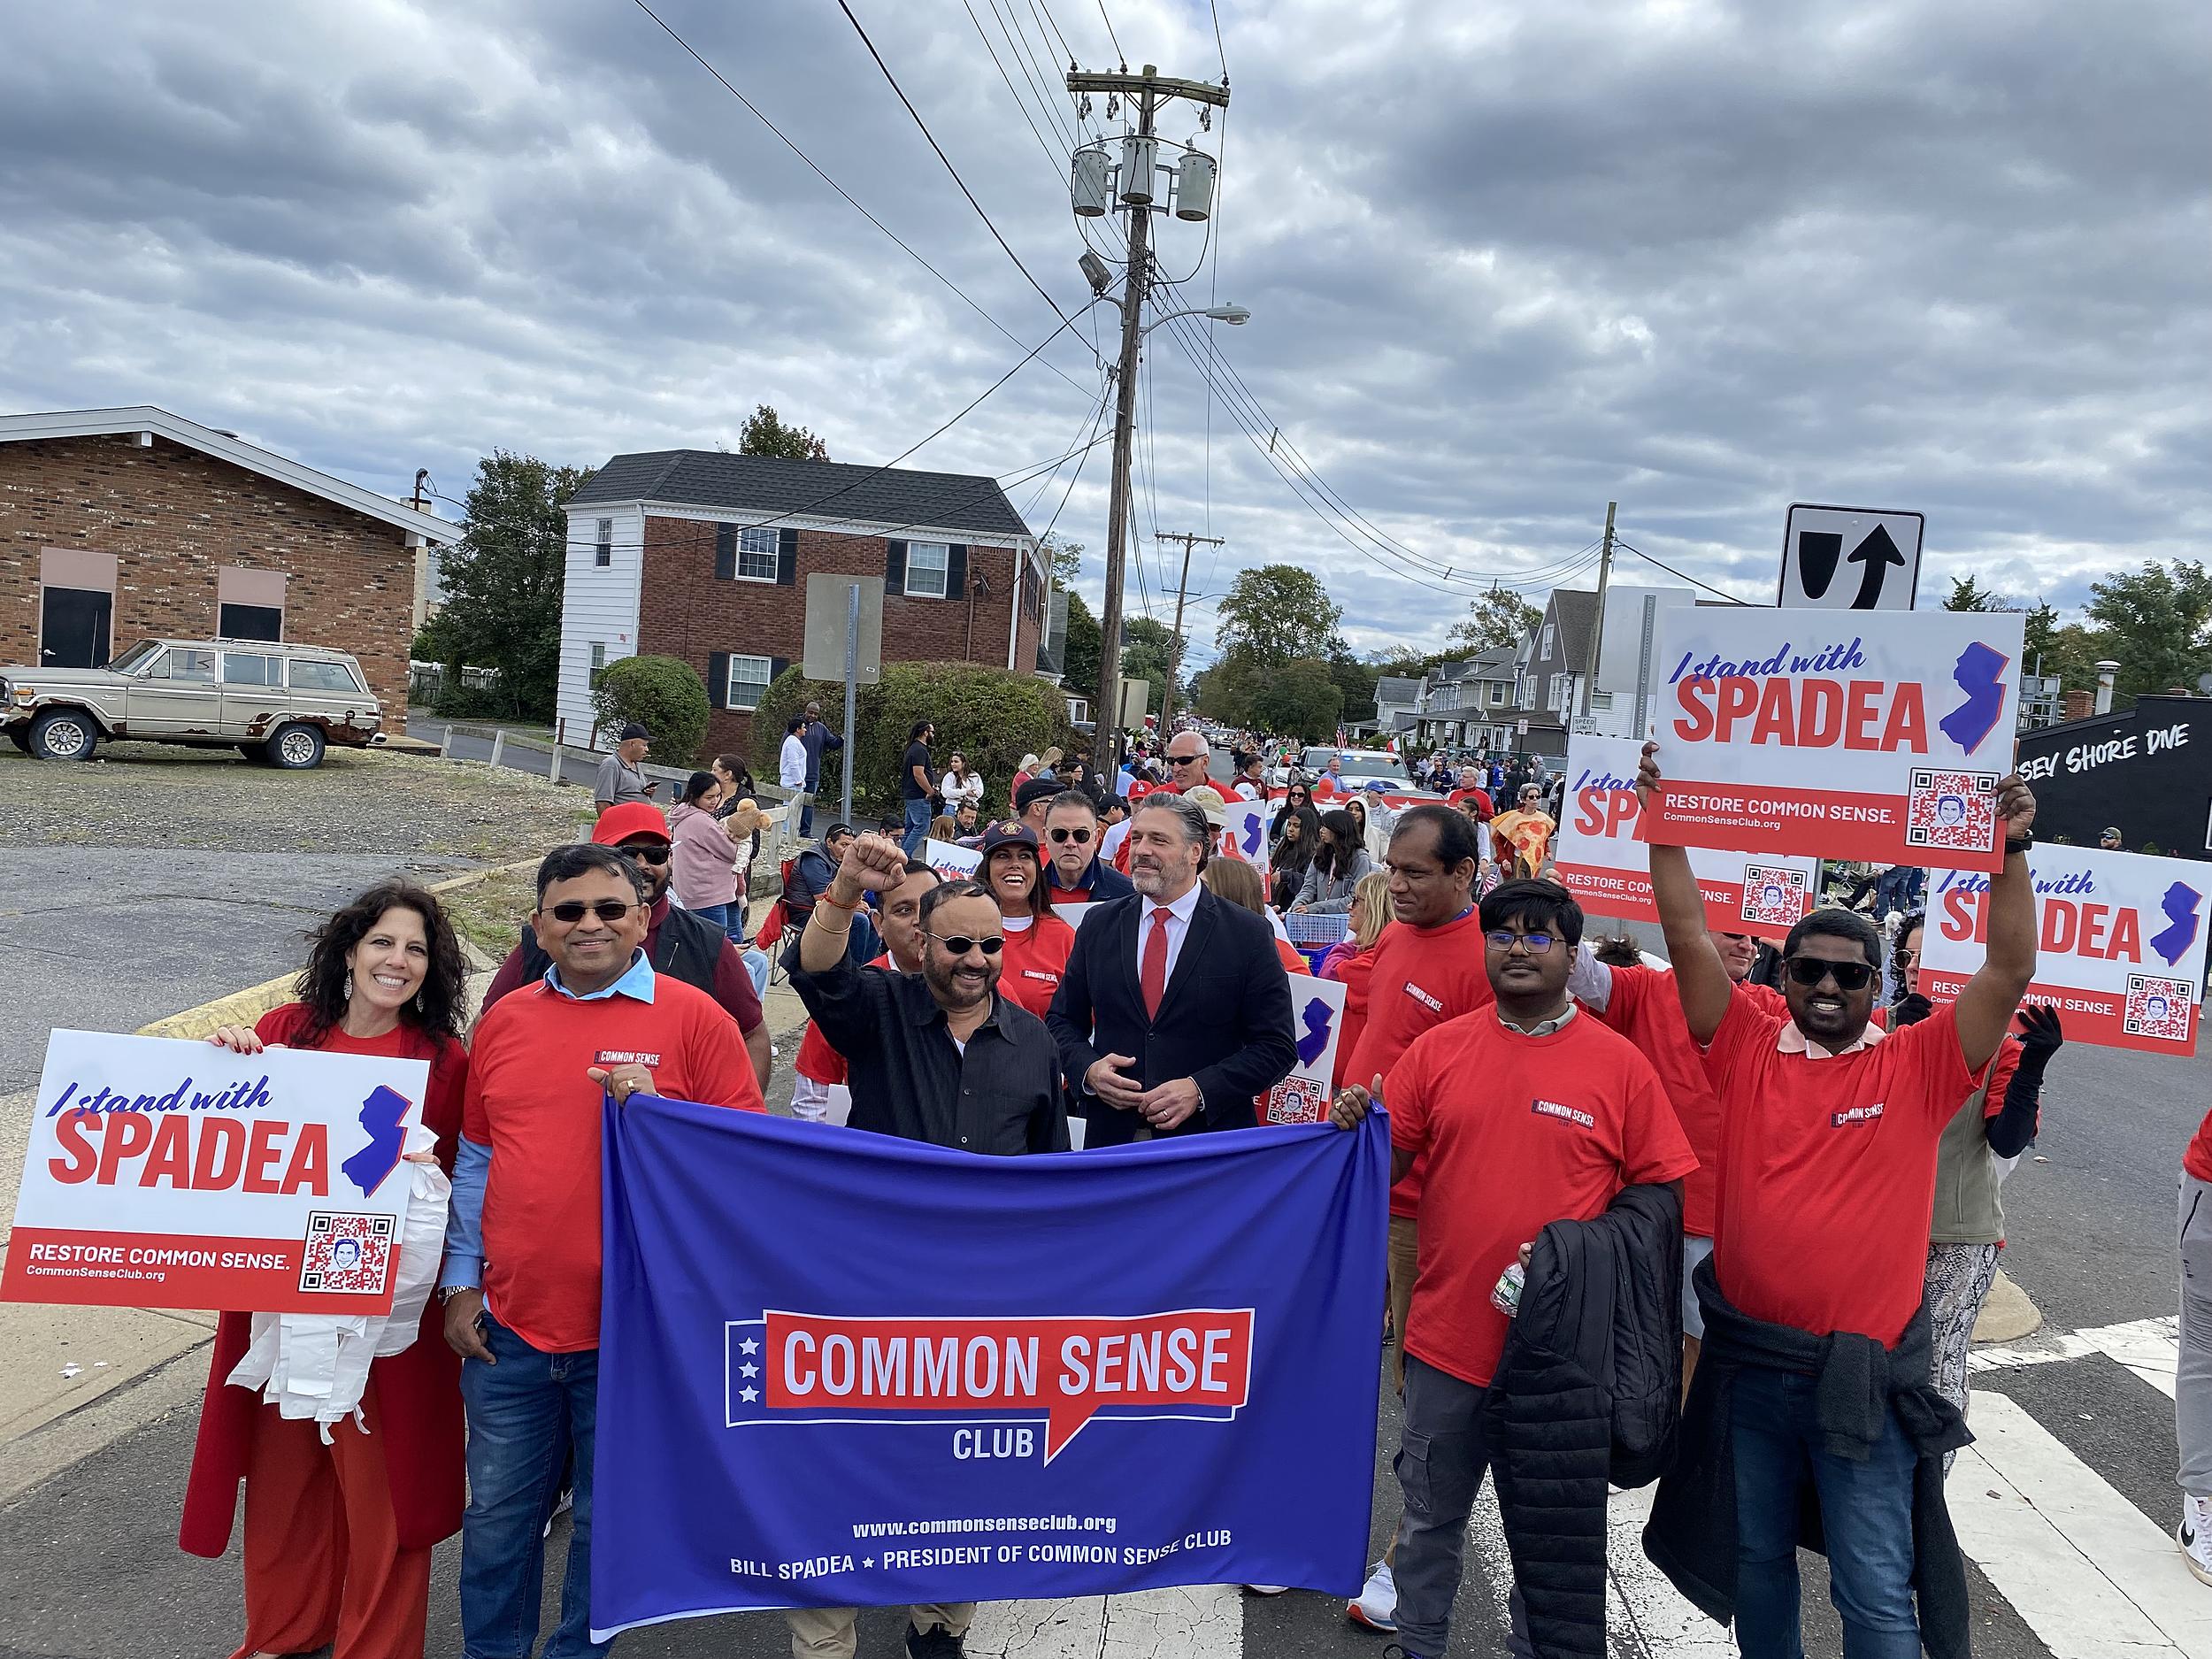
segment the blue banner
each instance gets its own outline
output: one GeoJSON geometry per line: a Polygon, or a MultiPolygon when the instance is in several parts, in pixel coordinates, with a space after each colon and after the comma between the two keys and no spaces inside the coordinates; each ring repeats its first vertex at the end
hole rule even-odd
{"type": "Polygon", "coordinates": [[[1324,1126],[1264,1127],[1053,1156],[980,1157],[839,1128],[639,1095],[605,1118],[604,1282],[590,1594],[598,1633],[675,1617],[763,1608],[979,1601],[1094,1595],[1186,1584],[1278,1583],[1355,1594],[1366,1566],[1384,1292],[1389,1145],[1380,1114],[1351,1133],[1324,1126]]]}

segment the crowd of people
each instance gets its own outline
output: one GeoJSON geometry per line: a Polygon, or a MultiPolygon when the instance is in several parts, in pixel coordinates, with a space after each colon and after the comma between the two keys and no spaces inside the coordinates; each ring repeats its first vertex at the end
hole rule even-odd
{"type": "MultiPolygon", "coordinates": [[[[1850,1658],[1966,1652],[1966,1577],[1942,1507],[1940,1471],[1966,1438],[1968,1344],[2006,1237],[2001,1186],[2037,1132],[2047,1066],[2064,1039],[2057,1011],[2021,1003],[2035,964],[2032,793],[2016,776],[2001,786],[2004,869],[1990,879],[1985,963],[1951,1002],[1922,994],[1918,913],[1885,931],[1848,908],[1816,909],[1771,952],[1748,935],[1713,931],[1683,849],[1649,849],[1667,966],[1624,939],[1586,940],[1583,910],[1549,875],[1558,779],[1473,759],[1426,780],[1447,799],[1399,806],[1298,777],[1275,799],[1266,874],[1219,848],[1229,799],[1270,799],[1261,748],[1239,753],[1225,791],[1201,733],[1180,731],[1112,786],[1067,756],[1027,757],[1002,795],[956,755],[936,764],[920,724],[903,759],[910,810],[895,835],[832,823],[791,867],[784,964],[810,1018],[795,1058],[794,1115],[977,1154],[1023,1156],[1256,1126],[1261,1100],[1295,1064],[1290,977],[1313,970],[1347,987],[1329,1121],[1348,1129],[1386,1103],[1393,1156],[1383,1340],[1403,1409],[1394,1540],[1348,1611],[1417,1659],[1446,1653],[1471,1505],[1489,1474],[1514,1542],[1512,1651],[1597,1651],[1603,1644],[1606,1471],[1658,1480],[1646,1553],[1750,1655],[1800,1654],[1797,1547],[1818,1538],[1850,1658]],[[943,818],[980,854],[972,879],[947,879],[917,855],[943,818]],[[1310,960],[1283,936],[1297,914],[1342,916],[1342,939],[1310,960]],[[1583,1381],[1579,1406],[1548,1405],[1563,1364],[1583,1381]]],[[[405,882],[373,887],[319,930],[292,1003],[212,1040],[243,1053],[274,1044],[429,1060],[425,1149],[452,1185],[439,1291],[411,1345],[372,1363],[356,1409],[334,1424],[295,1421],[234,1381],[261,1316],[225,1315],[210,1374],[181,1533],[186,1549],[220,1555],[244,1484],[245,1657],[334,1647],[337,1659],[421,1653],[432,1545],[461,1532],[460,1611],[469,1659],[523,1659],[534,1650],[549,1522],[573,1507],[553,1659],[592,1653],[588,1601],[598,1333],[600,1099],[642,1091],[762,1111],[772,1059],[744,913],[764,815],[736,757],[688,778],[665,814],[641,770],[647,737],[626,733],[606,766],[592,836],[544,858],[533,908],[466,1031],[461,951],[437,898],[405,882]]],[[[2178,1392],[2190,1566],[2212,1583],[2212,1256],[2195,1212],[2212,1181],[2212,1117],[2183,1175],[2184,1340],[2178,1392]]],[[[917,1659],[959,1655],[974,1608],[910,1609],[906,1650],[917,1659]]],[[[836,740],[811,709],[784,740],[786,786],[810,794],[836,740]]],[[[790,1613],[795,1655],[853,1655],[852,1609],[790,1613]]],[[[1637,792],[1658,787],[1661,757],[1647,745],[1637,792]]]]}

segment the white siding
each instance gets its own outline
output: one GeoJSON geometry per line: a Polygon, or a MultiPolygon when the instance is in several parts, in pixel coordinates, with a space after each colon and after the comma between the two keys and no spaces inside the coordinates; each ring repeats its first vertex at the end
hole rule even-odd
{"type": "Polygon", "coordinates": [[[579,506],[569,511],[557,717],[565,742],[591,747],[595,717],[588,697],[592,643],[603,643],[608,663],[636,654],[641,579],[643,515],[636,506],[579,506]],[[611,563],[604,568],[595,565],[596,525],[603,518],[613,521],[611,563]]]}

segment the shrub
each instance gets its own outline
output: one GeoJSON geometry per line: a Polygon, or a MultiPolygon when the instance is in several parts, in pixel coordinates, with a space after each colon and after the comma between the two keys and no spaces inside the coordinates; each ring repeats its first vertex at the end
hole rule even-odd
{"type": "MultiPolygon", "coordinates": [[[[959,751],[987,782],[986,808],[1002,810],[1008,787],[1024,755],[1070,743],[1064,693],[1041,678],[962,663],[886,664],[879,684],[858,687],[854,770],[856,799],[894,805],[899,798],[899,764],[914,723],[927,718],[938,728],[931,756],[940,772],[951,754],[959,751]]],[[[808,680],[795,665],[775,680],[754,716],[756,768],[762,777],[774,777],[786,726],[810,700],[819,702],[833,729],[842,721],[842,683],[808,680]]],[[[825,793],[833,793],[840,757],[825,756],[825,793]]]]}
{"type": "Polygon", "coordinates": [[[709,717],[708,695],[697,672],[686,661],[668,656],[646,655],[618,659],[601,670],[590,693],[602,735],[609,740],[631,720],[642,724],[651,734],[654,761],[665,765],[695,764],[705,737],[709,717]]]}

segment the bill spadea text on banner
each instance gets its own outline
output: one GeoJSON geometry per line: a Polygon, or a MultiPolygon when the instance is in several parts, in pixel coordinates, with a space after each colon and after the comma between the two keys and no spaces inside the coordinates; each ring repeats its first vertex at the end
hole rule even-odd
{"type": "Polygon", "coordinates": [[[1386,1119],[1376,1113],[1358,1131],[1287,1126],[1164,1140],[1103,1151],[994,1159],[814,1125],[636,1096],[605,1114],[604,1271],[592,1563],[593,1625],[602,1636],[641,1622],[751,1608],[1063,1598],[1199,1583],[1276,1582],[1356,1592],[1366,1563],[1389,1163],[1386,1119]]]}
{"type": "MultiPolygon", "coordinates": [[[[2207,895],[2212,892],[2212,868],[2198,862],[2052,844],[2037,844],[2028,854],[2037,904],[2038,965],[2026,998],[2058,1006],[2068,1040],[2180,1056],[2193,1054],[2206,968],[2207,895]]],[[[1977,872],[1944,871],[1930,882],[1920,987],[1937,1001],[1954,999],[1984,960],[1988,879],[1977,872]]]]}
{"type": "Polygon", "coordinates": [[[255,1311],[380,1314],[390,1309],[394,1263],[411,1185],[398,1171],[411,1134],[418,1129],[429,1068],[424,1061],[275,1048],[246,1056],[205,1042],[60,1030],[52,1032],[35,1107],[1,1296],[12,1301],[255,1311]]]}
{"type": "MultiPolygon", "coordinates": [[[[1640,810],[1633,787],[1642,744],[1632,739],[1577,735],[1570,738],[1566,765],[1567,792],[1553,853],[1558,879],[1591,914],[1656,924],[1658,918],[1648,872],[1648,845],[1636,836],[1640,810]]],[[[1712,930],[1781,939],[1817,902],[1817,859],[1807,856],[1748,854],[1701,848],[1692,848],[1690,857],[1712,930]]]]}
{"type": "Polygon", "coordinates": [[[1655,660],[1661,666],[1655,727],[1664,787],[1643,826],[1646,840],[1674,844],[1994,872],[2002,863],[1998,785],[2012,766],[2024,621],[2017,613],[1911,612],[1880,616],[1748,608],[1670,607],[1660,611],[1655,660]]]}

